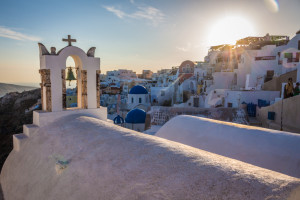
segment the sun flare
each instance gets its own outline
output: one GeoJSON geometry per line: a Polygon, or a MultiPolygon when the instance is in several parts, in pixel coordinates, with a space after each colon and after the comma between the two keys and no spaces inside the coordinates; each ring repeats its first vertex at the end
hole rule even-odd
{"type": "Polygon", "coordinates": [[[224,44],[235,44],[236,40],[249,36],[254,36],[255,32],[252,24],[247,20],[241,17],[235,16],[231,16],[229,17],[225,17],[213,24],[209,33],[208,40],[208,45],[210,46],[224,44]]]}

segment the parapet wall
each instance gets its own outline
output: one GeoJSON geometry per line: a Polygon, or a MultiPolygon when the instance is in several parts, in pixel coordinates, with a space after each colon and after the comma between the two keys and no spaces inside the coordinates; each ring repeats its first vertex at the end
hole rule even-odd
{"type": "Polygon", "coordinates": [[[248,124],[248,116],[244,109],[238,108],[226,108],[222,107],[216,108],[206,108],[184,107],[172,107],[156,106],[152,106],[150,112],[151,122],[152,125],[162,125],[174,117],[178,116],[179,115],[185,115],[202,116],[208,118],[224,121],[230,121],[242,124],[248,124]]]}
{"type": "Polygon", "coordinates": [[[263,199],[298,200],[300,196],[300,180],[292,177],[198,149],[157,137],[143,134],[130,130],[93,118],[78,114],[64,117],[46,126],[35,129],[35,134],[24,140],[18,151],[13,150],[4,164],[1,174],[1,182],[5,200],[13,200],[70,199],[74,200],[115,199],[197,199],[229,199],[233,200],[250,199],[256,200],[263,199]]]}
{"type": "Polygon", "coordinates": [[[262,123],[263,127],[279,130],[281,129],[281,120],[282,122],[282,130],[287,131],[298,133],[300,133],[300,95],[298,95],[293,97],[282,100],[284,101],[279,101],[275,103],[272,105],[265,107],[263,107],[257,110],[257,119],[262,123]],[[268,120],[268,112],[275,112],[275,119],[273,120],[268,120]],[[282,118],[281,115],[281,110],[282,112],[282,118]]]}
{"type": "Polygon", "coordinates": [[[273,79],[269,81],[264,83],[262,87],[263,90],[272,91],[281,91],[282,89],[282,83],[286,83],[288,82],[288,78],[292,78],[294,82],[295,81],[297,80],[297,70],[293,70],[293,71],[288,72],[279,76],[280,77],[273,77],[273,79]]]}
{"type": "Polygon", "coordinates": [[[286,132],[237,124],[198,117],[188,116],[178,116],[166,123],[156,134],[156,136],[160,137],[185,144],[204,150],[245,162],[261,167],[289,175],[295,177],[300,177],[299,162],[300,164],[300,135],[286,132]]]}

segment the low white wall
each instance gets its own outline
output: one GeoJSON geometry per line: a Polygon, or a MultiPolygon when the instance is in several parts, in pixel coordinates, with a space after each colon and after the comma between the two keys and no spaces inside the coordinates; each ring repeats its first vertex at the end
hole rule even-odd
{"type": "Polygon", "coordinates": [[[84,116],[88,116],[96,118],[102,120],[106,121],[107,119],[107,108],[105,107],[99,107],[101,108],[91,109],[70,109],[58,112],[48,112],[40,110],[36,111],[33,111],[33,124],[38,126],[41,127],[48,125],[57,120],[60,118],[70,115],[74,114],[78,114],[84,116]]]}
{"type": "Polygon", "coordinates": [[[300,133],[300,95],[296,95],[298,96],[291,97],[283,100],[283,102],[280,100],[272,105],[265,107],[260,108],[262,109],[257,109],[257,116],[256,114],[257,119],[261,122],[263,127],[275,129],[279,130],[282,128],[282,130],[296,133],[300,133]],[[275,119],[273,120],[269,120],[268,117],[268,112],[275,112],[275,119]],[[281,116],[282,113],[282,118],[281,116]],[[281,125],[282,122],[282,126],[281,125]]]}
{"type": "Polygon", "coordinates": [[[135,123],[137,124],[131,123],[125,123],[125,127],[129,129],[134,130],[139,132],[143,132],[145,129],[145,123],[135,123]]]}
{"type": "Polygon", "coordinates": [[[204,150],[235,159],[292,176],[300,178],[299,162],[300,164],[300,135],[268,129],[260,128],[208,119],[199,117],[187,116],[177,116],[166,123],[156,134],[156,136],[160,137],[185,144],[204,150]]]}

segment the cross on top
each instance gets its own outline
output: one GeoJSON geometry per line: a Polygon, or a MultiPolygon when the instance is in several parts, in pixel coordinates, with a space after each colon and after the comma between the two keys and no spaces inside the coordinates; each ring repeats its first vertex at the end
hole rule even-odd
{"type": "Polygon", "coordinates": [[[68,35],[68,39],[61,39],[63,40],[61,41],[68,42],[68,46],[72,46],[71,42],[76,42],[76,39],[71,39],[71,35],[68,35]]]}

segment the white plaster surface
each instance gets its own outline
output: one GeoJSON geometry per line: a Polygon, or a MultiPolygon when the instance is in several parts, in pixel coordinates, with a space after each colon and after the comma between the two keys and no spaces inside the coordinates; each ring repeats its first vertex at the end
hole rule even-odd
{"type": "MultiPolygon", "coordinates": [[[[130,110],[135,108],[140,105],[144,105],[147,108],[151,107],[150,106],[149,94],[128,94],[128,101],[127,99],[128,105],[128,109],[130,109],[130,110]],[[140,104],[139,99],[141,99],[141,103],[140,104]],[[133,99],[133,104],[132,101],[132,97],[133,99]]],[[[146,109],[145,111],[147,111],[146,109]]]]}
{"type": "Polygon", "coordinates": [[[200,117],[186,116],[182,115],[171,119],[156,133],[156,136],[185,144],[204,150],[228,157],[252,164],[257,166],[276,171],[295,177],[300,177],[300,135],[291,133],[268,129],[219,121],[200,117]]]}
{"type": "Polygon", "coordinates": [[[234,76],[235,73],[233,72],[214,72],[213,75],[214,79],[212,80],[214,80],[214,84],[215,88],[222,89],[230,89],[233,84],[234,76]]]}
{"type": "Polygon", "coordinates": [[[106,121],[107,119],[107,108],[105,107],[99,107],[101,108],[91,109],[70,109],[58,112],[52,112],[38,111],[34,111],[33,114],[33,124],[38,126],[41,127],[45,126],[53,122],[62,117],[64,117],[71,114],[81,114],[81,115],[93,117],[98,119],[106,121]]]}
{"type": "Polygon", "coordinates": [[[117,199],[204,199],[208,200],[217,199],[228,199],[233,200],[250,199],[257,200],[264,199],[281,200],[286,199],[295,200],[300,198],[300,183],[299,179],[211,153],[195,148],[161,138],[140,133],[130,130],[90,117],[75,114],[61,118],[55,122],[39,129],[39,133],[27,139],[22,146],[19,152],[12,151],[4,164],[1,174],[1,182],[5,200],[45,200],[70,199],[74,200],[117,199]]]}
{"type": "Polygon", "coordinates": [[[14,150],[18,152],[19,151],[20,151],[22,144],[25,139],[27,139],[27,136],[25,134],[21,133],[22,134],[14,134],[13,137],[13,142],[14,150]]]}

